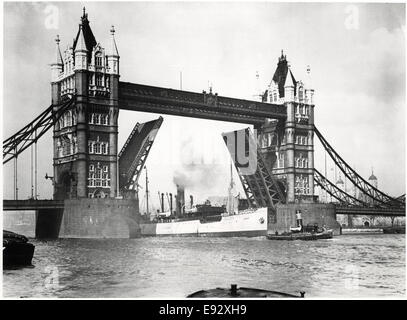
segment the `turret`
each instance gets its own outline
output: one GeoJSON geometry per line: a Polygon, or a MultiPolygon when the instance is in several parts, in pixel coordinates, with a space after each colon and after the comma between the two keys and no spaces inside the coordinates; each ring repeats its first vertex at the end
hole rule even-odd
{"type": "Polygon", "coordinates": [[[341,175],[339,173],[339,178],[336,183],[336,185],[339,189],[344,190],[344,182],[341,178],[341,175]]]}
{"type": "Polygon", "coordinates": [[[292,72],[291,74],[290,66],[288,66],[287,74],[284,86],[284,94],[285,102],[294,102],[295,96],[295,85],[293,79],[292,72]]]}
{"type": "Polygon", "coordinates": [[[87,70],[87,56],[88,50],[87,50],[84,36],[83,32],[82,25],[81,23],[79,26],[80,29],[78,38],[74,52],[75,58],[75,70],[87,70]]]}
{"type": "Polygon", "coordinates": [[[59,35],[57,35],[55,40],[56,44],[56,55],[54,59],[55,59],[51,65],[51,81],[54,82],[58,81],[60,74],[63,70],[63,64],[62,55],[60,49],[59,43],[60,43],[59,35]]]}
{"type": "Polygon", "coordinates": [[[372,173],[368,180],[370,184],[374,186],[376,189],[378,186],[378,180],[376,176],[375,176],[373,172],[373,167],[372,169],[372,173]]]}
{"type": "Polygon", "coordinates": [[[306,103],[312,105],[314,104],[314,91],[311,78],[311,73],[310,75],[311,70],[309,64],[307,67],[307,75],[305,85],[305,89],[306,103]]]}
{"type": "Polygon", "coordinates": [[[109,72],[111,74],[119,75],[119,54],[118,52],[114,34],[115,34],[115,30],[113,25],[110,31],[111,33],[111,41],[107,57],[108,60],[109,72]]]}

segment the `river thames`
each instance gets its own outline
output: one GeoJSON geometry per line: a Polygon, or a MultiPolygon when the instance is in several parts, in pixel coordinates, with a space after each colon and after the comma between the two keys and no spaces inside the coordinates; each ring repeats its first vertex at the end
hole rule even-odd
{"type": "Polygon", "coordinates": [[[45,298],[183,298],[194,291],[219,287],[229,287],[233,282],[239,286],[252,287],[296,294],[305,290],[305,298],[364,298],[387,297],[402,298],[405,294],[405,235],[370,234],[366,235],[342,235],[329,240],[307,241],[273,241],[263,238],[186,238],[170,237],[110,240],[104,239],[61,239],[53,241],[30,240],[36,246],[33,262],[34,267],[3,271],[3,297],[45,298]]]}

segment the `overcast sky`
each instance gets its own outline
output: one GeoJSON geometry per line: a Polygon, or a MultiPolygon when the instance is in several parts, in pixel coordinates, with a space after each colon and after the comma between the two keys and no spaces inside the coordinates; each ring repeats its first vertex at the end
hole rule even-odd
{"type": "MultiPolygon", "coordinates": [[[[121,81],[125,81],[179,89],[181,70],[183,90],[199,92],[207,89],[210,82],[218,95],[250,99],[256,99],[256,70],[260,75],[260,88],[265,90],[272,77],[282,48],[287,56],[297,80],[304,79],[307,64],[311,66],[312,81],[316,96],[315,121],[317,127],[345,160],[367,179],[372,167],[379,180],[379,188],[394,197],[405,192],[405,4],[376,4],[242,3],[171,3],[108,3],[59,2],[55,3],[4,3],[4,83],[3,132],[5,139],[28,123],[50,104],[50,65],[55,55],[55,36],[59,33],[62,49],[70,44],[77,31],[83,5],[88,13],[91,27],[98,42],[105,47],[109,46],[110,28],[114,24],[120,59],[121,81]],[[57,7],[58,21],[50,21],[49,15],[57,7]]],[[[180,156],[184,156],[184,164],[204,162],[202,169],[190,173],[194,180],[202,179],[203,183],[191,185],[186,194],[194,193],[200,201],[208,196],[226,194],[229,180],[228,154],[220,135],[224,132],[246,127],[248,125],[168,116],[164,116],[164,122],[147,161],[153,200],[157,201],[157,191],[174,192],[173,173],[183,167],[180,156]]],[[[39,142],[39,194],[41,198],[50,198],[52,194],[51,182],[44,179],[45,173],[52,174],[51,131],[39,142]]],[[[142,122],[158,118],[157,114],[121,111],[119,118],[119,149],[123,144],[136,122],[142,122]]],[[[19,158],[19,198],[27,198],[30,194],[30,154],[28,150],[19,158]]],[[[4,168],[4,198],[13,198],[13,166],[10,162],[4,168]]],[[[316,145],[315,161],[317,170],[324,171],[324,152],[316,145]]],[[[328,168],[331,179],[335,171],[328,168]]]]}

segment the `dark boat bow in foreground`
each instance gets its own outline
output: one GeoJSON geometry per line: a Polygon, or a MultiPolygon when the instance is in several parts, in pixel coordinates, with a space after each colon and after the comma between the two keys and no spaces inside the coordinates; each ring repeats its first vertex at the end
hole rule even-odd
{"type": "Polygon", "coordinates": [[[247,288],[243,287],[237,288],[237,284],[232,284],[230,289],[222,288],[218,288],[206,290],[201,290],[193,293],[187,296],[187,298],[302,298],[305,296],[305,292],[300,292],[300,295],[296,295],[275,291],[266,290],[253,288],[247,288]]]}
{"type": "Polygon", "coordinates": [[[28,266],[32,265],[32,260],[34,252],[35,247],[33,244],[29,243],[27,237],[10,231],[3,230],[3,267],[20,266],[28,266]]]}

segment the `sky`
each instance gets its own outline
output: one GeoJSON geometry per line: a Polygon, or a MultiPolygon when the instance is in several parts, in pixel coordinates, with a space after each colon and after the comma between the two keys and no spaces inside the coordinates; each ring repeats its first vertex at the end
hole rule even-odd
{"type": "MultiPolygon", "coordinates": [[[[393,196],[405,194],[405,70],[405,4],[228,2],[224,3],[210,2],[76,2],[18,3],[4,2],[3,48],[3,140],[17,131],[50,105],[50,65],[55,55],[55,36],[59,34],[62,50],[71,43],[77,32],[83,5],[85,6],[95,38],[104,48],[109,46],[111,24],[115,26],[117,47],[120,55],[120,80],[156,86],[179,89],[182,71],[182,90],[201,92],[211,86],[219,95],[254,100],[259,88],[265,91],[273,76],[282,48],[298,81],[305,78],[307,65],[310,65],[312,85],[315,91],[315,124],[334,149],[367,180],[373,170],[379,181],[379,189],[393,196]],[[256,71],[261,76],[256,82],[256,71]]],[[[193,163],[194,171],[188,171],[193,181],[186,191],[186,196],[193,193],[200,202],[212,195],[226,195],[229,182],[229,156],[220,133],[248,127],[247,124],[229,123],[164,115],[164,121],[146,163],[148,170],[152,200],[158,203],[157,192],[174,192],[173,175],[193,163]]],[[[52,176],[52,133],[48,132],[38,144],[38,195],[43,199],[52,197],[52,181],[43,179],[46,173],[52,176]]],[[[135,124],[158,118],[158,114],[124,111],[119,112],[119,149],[123,144],[135,124]]],[[[31,196],[30,153],[28,149],[18,159],[18,183],[20,200],[31,196]]],[[[3,166],[3,197],[10,200],[13,196],[13,162],[3,166]]],[[[324,153],[316,140],[315,153],[315,168],[324,173],[324,153]]],[[[327,170],[330,180],[336,180],[332,163],[327,161],[327,170]]],[[[235,171],[234,180],[239,181],[235,171]]]]}

